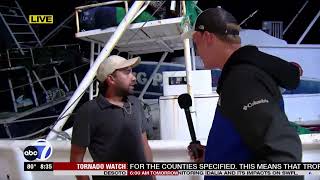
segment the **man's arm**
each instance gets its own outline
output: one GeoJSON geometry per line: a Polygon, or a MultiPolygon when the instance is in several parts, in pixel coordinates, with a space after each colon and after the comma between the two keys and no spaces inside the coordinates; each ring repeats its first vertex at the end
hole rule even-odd
{"type": "Polygon", "coordinates": [[[191,160],[198,163],[204,162],[205,148],[207,147],[200,144],[191,144],[187,147],[188,153],[188,154],[191,160]],[[192,152],[192,148],[197,150],[197,151],[199,155],[197,156],[200,156],[196,158],[193,151],[192,152]]]}
{"type": "MultiPolygon", "coordinates": [[[[142,134],[142,139],[144,150],[145,157],[147,161],[147,162],[151,162],[153,161],[153,157],[151,149],[149,145],[146,132],[144,131],[142,134]]],[[[151,177],[153,178],[151,179],[156,180],[156,177],[154,176],[151,177]]]]}
{"type": "Polygon", "coordinates": [[[147,162],[151,162],[153,161],[153,157],[151,149],[149,145],[146,132],[143,132],[142,135],[142,139],[144,150],[144,152],[147,162]]]}
{"type": "MultiPolygon", "coordinates": [[[[86,147],[83,147],[73,144],[72,143],[71,147],[70,162],[83,162],[83,159],[86,151],[86,147]]],[[[89,180],[89,176],[76,176],[77,180],[89,180]]]]}
{"type": "Polygon", "coordinates": [[[152,152],[148,142],[147,133],[147,128],[148,124],[143,107],[143,102],[139,100],[136,101],[138,101],[139,111],[139,118],[141,118],[141,133],[142,142],[144,150],[145,157],[147,162],[152,162],[153,160],[152,152]]]}
{"type": "Polygon", "coordinates": [[[302,149],[301,142],[297,133],[290,125],[284,112],[280,108],[280,104],[281,96],[278,87],[270,77],[261,72],[257,72],[254,68],[246,67],[247,68],[242,67],[234,70],[229,76],[224,84],[221,99],[221,107],[223,107],[223,114],[228,117],[240,135],[242,139],[252,152],[254,152],[254,157],[257,162],[265,161],[270,162],[274,161],[281,162],[297,162],[301,161],[302,149]]]}
{"type": "MultiPolygon", "coordinates": [[[[83,159],[86,152],[86,147],[88,147],[90,143],[90,129],[91,127],[89,121],[90,117],[89,119],[88,107],[83,105],[77,112],[74,123],[73,127],[71,143],[70,160],[70,162],[83,162],[83,159]]],[[[89,180],[89,176],[76,176],[77,180],[89,180]]]]}

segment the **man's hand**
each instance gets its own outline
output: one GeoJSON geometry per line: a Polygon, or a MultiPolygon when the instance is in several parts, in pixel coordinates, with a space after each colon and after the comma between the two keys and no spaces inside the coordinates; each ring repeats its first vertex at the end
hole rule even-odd
{"type": "Polygon", "coordinates": [[[303,69],[302,68],[298,63],[294,62],[290,62],[292,65],[296,66],[299,70],[299,75],[302,76],[303,74],[303,69]]]}
{"type": "MultiPolygon", "coordinates": [[[[86,151],[86,147],[82,147],[74,144],[71,145],[70,162],[83,162],[83,159],[86,151]]],[[[79,180],[89,180],[89,176],[76,176],[76,179],[79,180]]]]}
{"type": "MultiPolygon", "coordinates": [[[[142,135],[142,140],[144,148],[144,152],[147,162],[153,162],[153,157],[151,149],[149,145],[146,132],[143,132],[142,135]]],[[[156,176],[152,176],[152,180],[156,180],[156,176]]]]}
{"type": "Polygon", "coordinates": [[[195,162],[199,163],[204,161],[205,147],[207,147],[200,144],[190,144],[187,149],[191,160],[193,160],[195,162]],[[196,157],[194,152],[196,151],[198,156],[199,157],[196,157]]]}

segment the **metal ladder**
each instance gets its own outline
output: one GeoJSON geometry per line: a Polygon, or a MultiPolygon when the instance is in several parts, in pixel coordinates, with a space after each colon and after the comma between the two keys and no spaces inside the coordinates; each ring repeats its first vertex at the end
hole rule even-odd
{"type": "Polygon", "coordinates": [[[31,47],[42,46],[42,44],[35,32],[29,23],[18,2],[16,1],[4,1],[0,3],[0,17],[11,36],[15,44],[15,47],[19,49],[20,53],[24,55],[24,52],[22,48],[27,48],[31,47]]]}

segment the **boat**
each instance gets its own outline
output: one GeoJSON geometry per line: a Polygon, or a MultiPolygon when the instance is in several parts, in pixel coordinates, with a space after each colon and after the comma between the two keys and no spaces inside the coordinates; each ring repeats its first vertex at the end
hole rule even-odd
{"type": "Polygon", "coordinates": [[[2,62],[7,62],[0,67],[1,78],[0,83],[2,84],[0,96],[2,100],[9,103],[1,107],[0,120],[0,138],[22,139],[26,139],[41,135],[46,134],[51,124],[55,122],[55,119],[71,96],[77,87],[78,81],[89,66],[89,63],[84,60],[79,62],[80,46],[76,44],[67,44],[65,45],[50,46],[35,48],[20,48],[25,52],[25,56],[20,54],[19,49],[15,48],[9,49],[5,51],[6,57],[4,57],[2,62]]]}
{"type": "Polygon", "coordinates": [[[78,81],[82,79],[83,74],[89,66],[88,60],[82,57],[81,52],[80,44],[68,44],[48,45],[45,43],[54,36],[61,28],[72,20],[73,14],[68,17],[42,39],[40,39],[33,28],[28,21],[27,18],[18,1],[2,1],[0,4],[0,22],[1,26],[0,30],[1,36],[0,66],[1,84],[0,97],[4,103],[0,106],[0,139],[30,139],[37,137],[45,136],[48,132],[51,125],[55,122],[56,118],[77,87],[78,81]]]}

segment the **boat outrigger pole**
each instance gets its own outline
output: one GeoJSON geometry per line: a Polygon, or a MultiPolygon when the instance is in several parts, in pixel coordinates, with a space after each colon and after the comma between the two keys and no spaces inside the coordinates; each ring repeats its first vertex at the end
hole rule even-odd
{"type": "MultiPolygon", "coordinates": [[[[187,87],[187,91],[190,96],[191,96],[191,100],[193,103],[193,104],[190,108],[191,116],[193,120],[196,120],[197,118],[196,116],[194,94],[192,88],[192,71],[191,58],[191,54],[190,49],[191,51],[190,44],[190,40],[188,37],[187,39],[183,39],[184,49],[185,63],[186,69],[187,87]]],[[[183,33],[185,33],[189,31],[190,25],[190,20],[187,16],[187,10],[186,3],[184,0],[182,3],[183,11],[183,15],[188,19],[184,21],[183,28],[183,33]]]]}

